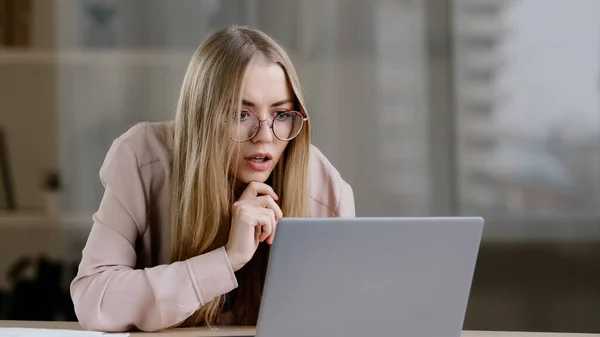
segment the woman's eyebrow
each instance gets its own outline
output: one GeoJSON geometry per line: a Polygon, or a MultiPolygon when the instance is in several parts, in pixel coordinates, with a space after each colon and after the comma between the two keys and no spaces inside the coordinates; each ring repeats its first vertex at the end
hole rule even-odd
{"type": "MultiPolygon", "coordinates": [[[[291,99],[285,99],[280,101],[279,101],[272,104],[271,107],[277,107],[288,103],[292,103],[295,102],[291,99]]],[[[243,98],[242,103],[243,106],[254,107],[256,106],[256,104],[246,99],[244,99],[243,98]]]]}
{"type": "Polygon", "coordinates": [[[275,103],[271,105],[271,107],[275,107],[283,105],[289,103],[293,103],[293,100],[289,99],[284,99],[286,100],[283,100],[276,102],[275,103]]]}

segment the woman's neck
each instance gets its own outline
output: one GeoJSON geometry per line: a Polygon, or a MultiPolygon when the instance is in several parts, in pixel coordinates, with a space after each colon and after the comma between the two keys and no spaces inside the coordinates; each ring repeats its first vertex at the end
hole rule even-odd
{"type": "Polygon", "coordinates": [[[233,190],[234,192],[234,200],[238,200],[241,195],[247,186],[248,185],[236,179],[233,190]]]}

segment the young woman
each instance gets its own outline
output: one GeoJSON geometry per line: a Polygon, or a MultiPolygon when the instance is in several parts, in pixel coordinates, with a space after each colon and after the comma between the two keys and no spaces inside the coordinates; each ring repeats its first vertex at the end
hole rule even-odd
{"type": "Polygon", "coordinates": [[[275,237],[277,220],[283,217],[354,217],[354,201],[352,189],[319,150],[310,144],[309,120],[294,67],[283,49],[268,36],[257,30],[234,27],[216,32],[203,43],[193,56],[185,76],[174,122],[138,124],[114,141],[99,173],[105,192],[84,250],[78,273],[71,285],[71,294],[79,321],[84,328],[105,331],[125,331],[135,329],[150,331],[176,326],[211,325],[255,325],[257,319],[270,245],[275,237]]]}

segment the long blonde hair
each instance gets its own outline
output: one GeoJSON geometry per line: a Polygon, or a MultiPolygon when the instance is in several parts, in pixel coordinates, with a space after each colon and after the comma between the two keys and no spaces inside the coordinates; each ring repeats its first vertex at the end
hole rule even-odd
{"type": "MultiPolygon", "coordinates": [[[[231,222],[230,207],[234,201],[233,188],[235,173],[232,165],[240,145],[230,140],[224,130],[224,121],[232,121],[239,112],[243,79],[247,66],[260,55],[284,68],[290,86],[295,96],[295,108],[307,116],[298,78],[292,63],[283,48],[262,31],[241,27],[232,27],[217,31],[208,37],[193,55],[185,75],[178,103],[174,126],[171,209],[171,262],[184,260],[224,246],[227,241],[231,222]]],[[[280,199],[279,203],[285,217],[306,217],[308,209],[308,170],[310,135],[309,124],[305,123],[302,132],[288,144],[285,151],[270,178],[273,187],[280,199]]],[[[235,300],[230,309],[235,324],[246,325],[256,324],[270,247],[263,242],[250,262],[236,273],[239,285],[235,291],[235,300]]],[[[180,325],[191,326],[202,324],[211,325],[218,321],[226,295],[209,300],[180,325]]]]}

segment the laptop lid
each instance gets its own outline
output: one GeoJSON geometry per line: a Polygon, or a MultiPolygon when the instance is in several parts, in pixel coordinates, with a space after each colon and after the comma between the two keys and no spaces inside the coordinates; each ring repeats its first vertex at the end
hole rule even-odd
{"type": "Polygon", "coordinates": [[[370,336],[457,337],[461,334],[473,275],[482,234],[484,221],[480,218],[308,218],[300,219],[284,218],[279,221],[270,257],[257,326],[256,337],[282,337],[333,336],[358,337],[370,336]]]}

